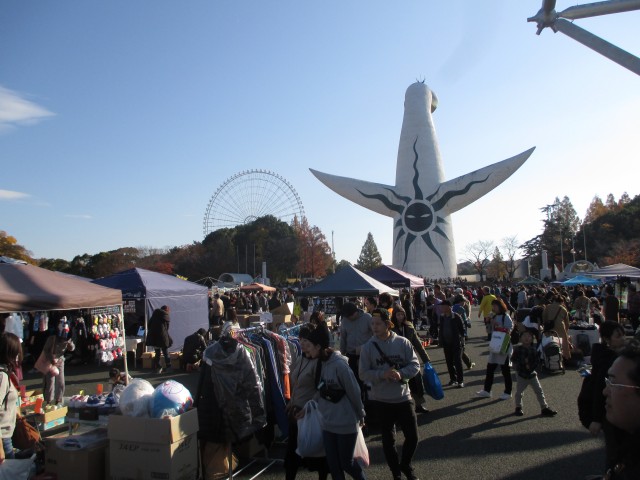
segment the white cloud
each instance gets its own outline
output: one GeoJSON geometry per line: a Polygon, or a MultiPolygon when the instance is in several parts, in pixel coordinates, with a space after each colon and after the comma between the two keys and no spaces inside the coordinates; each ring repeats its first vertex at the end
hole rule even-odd
{"type": "Polygon", "coordinates": [[[82,219],[92,219],[93,217],[92,215],[86,214],[67,214],[63,216],[67,218],[82,219]]]}
{"type": "MultiPolygon", "coordinates": [[[[26,198],[30,197],[30,194],[19,192],[7,190],[0,189],[0,200],[17,200],[26,198]]],[[[1,129],[1,125],[0,123],[0,127],[1,129]]]]}
{"type": "Polygon", "coordinates": [[[55,114],[44,108],[26,99],[18,93],[4,87],[0,86],[0,132],[22,125],[32,125],[37,123],[47,117],[52,116],[55,114]]]}

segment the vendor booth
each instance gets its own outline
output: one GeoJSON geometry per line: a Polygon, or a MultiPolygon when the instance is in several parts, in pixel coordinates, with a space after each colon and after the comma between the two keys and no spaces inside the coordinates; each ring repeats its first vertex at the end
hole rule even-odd
{"type": "Polygon", "coordinates": [[[396,297],[398,296],[398,291],[384,284],[355,268],[349,265],[342,268],[335,273],[327,277],[314,285],[299,291],[294,294],[298,297],[323,297],[332,296],[337,297],[354,296],[358,297],[371,296],[376,296],[384,293],[388,293],[396,297]]]}
{"type": "Polygon", "coordinates": [[[173,276],[159,273],[139,268],[135,268],[94,280],[94,284],[121,290],[123,299],[127,305],[125,307],[125,318],[127,322],[139,320],[146,332],[147,321],[155,310],[165,305],[170,308],[170,324],[169,333],[174,340],[174,345],[168,350],[173,351],[180,350],[185,337],[192,334],[200,328],[208,328],[208,290],[206,286],[179,279],[173,276]]]}
{"type": "Polygon", "coordinates": [[[383,265],[373,270],[367,272],[368,275],[378,281],[392,288],[424,288],[424,279],[422,278],[387,265],[383,265]]]}

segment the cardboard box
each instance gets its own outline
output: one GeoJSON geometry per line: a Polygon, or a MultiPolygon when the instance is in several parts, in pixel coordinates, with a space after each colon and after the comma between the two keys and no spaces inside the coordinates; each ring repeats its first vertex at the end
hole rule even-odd
{"type": "Polygon", "coordinates": [[[66,417],[60,417],[49,422],[43,423],[41,429],[42,431],[46,431],[54,428],[64,424],[66,421],[66,417]]]}
{"type": "Polygon", "coordinates": [[[36,418],[38,423],[46,424],[51,422],[60,418],[66,417],[68,413],[68,408],[66,407],[61,408],[49,411],[42,414],[36,414],[36,418]]]}
{"type": "Polygon", "coordinates": [[[157,479],[178,480],[192,480],[196,475],[198,467],[198,452],[197,441],[198,421],[197,410],[193,409],[179,416],[168,419],[140,418],[113,415],[109,417],[108,433],[110,444],[110,471],[112,480],[153,480],[157,479]]]}
{"type": "Polygon", "coordinates": [[[155,354],[155,352],[144,352],[142,356],[142,368],[145,369],[152,369],[154,365],[153,365],[155,354]]]}
{"type": "Polygon", "coordinates": [[[108,480],[105,476],[105,456],[108,449],[108,442],[105,431],[97,435],[94,431],[88,434],[61,438],[45,439],[45,471],[55,473],[59,479],[79,479],[108,480]],[[81,443],[91,440],[94,441],[83,448],[77,449],[65,449],[61,442],[67,441],[73,438],[81,443]]]}

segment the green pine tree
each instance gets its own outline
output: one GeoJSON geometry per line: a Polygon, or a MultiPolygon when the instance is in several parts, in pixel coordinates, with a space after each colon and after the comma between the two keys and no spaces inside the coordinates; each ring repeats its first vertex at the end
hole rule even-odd
{"type": "Polygon", "coordinates": [[[363,246],[359,257],[355,266],[358,269],[366,273],[378,267],[382,264],[382,260],[376,244],[371,233],[369,232],[366,240],[363,246]]]}

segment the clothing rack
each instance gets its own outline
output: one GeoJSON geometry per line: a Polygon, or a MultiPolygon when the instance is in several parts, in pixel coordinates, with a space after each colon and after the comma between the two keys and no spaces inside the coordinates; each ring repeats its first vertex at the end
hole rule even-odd
{"type": "MultiPolygon", "coordinates": [[[[248,480],[254,480],[257,478],[275,464],[283,462],[279,459],[272,459],[267,457],[265,453],[265,458],[254,458],[247,464],[234,473],[233,470],[233,445],[229,443],[228,460],[228,475],[227,480],[233,480],[234,476],[239,474],[243,471],[259,461],[266,461],[268,464],[248,480]]],[[[227,334],[232,336],[239,333],[258,332],[264,332],[264,325],[259,326],[250,327],[239,329],[231,329],[227,334]]]]}
{"type": "Polygon", "coordinates": [[[297,324],[291,327],[285,328],[280,329],[278,333],[283,336],[286,337],[293,334],[298,333],[299,329],[301,328],[302,324],[297,324]]]}

